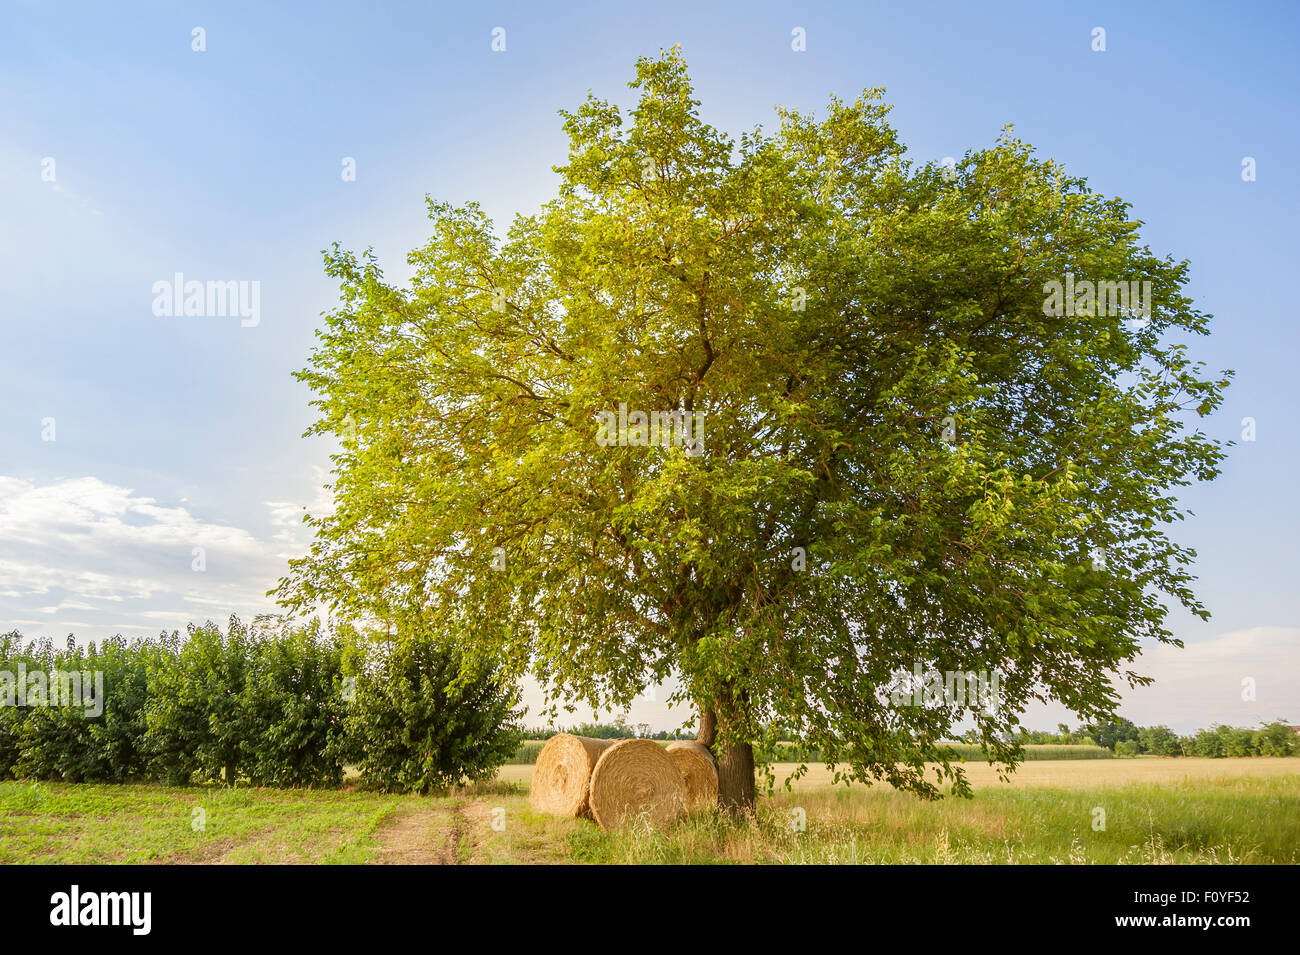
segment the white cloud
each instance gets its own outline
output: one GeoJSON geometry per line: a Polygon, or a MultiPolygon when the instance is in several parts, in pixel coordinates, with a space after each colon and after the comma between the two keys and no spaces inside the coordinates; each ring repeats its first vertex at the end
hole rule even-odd
{"type": "MultiPolygon", "coordinates": [[[[1229,633],[1180,648],[1163,644],[1148,649],[1124,669],[1155,678],[1153,685],[1131,688],[1119,681],[1116,685],[1122,700],[1118,713],[1140,725],[1164,724],[1182,734],[1217,723],[1247,727],[1279,718],[1300,724],[1300,627],[1258,627],[1229,633]],[[1246,677],[1255,680],[1255,701],[1242,700],[1242,682],[1246,677]]],[[[654,729],[675,729],[691,715],[688,706],[669,709],[665,701],[677,684],[672,681],[657,692],[655,700],[641,698],[631,707],[630,723],[648,722],[654,729]]],[[[1077,727],[1080,720],[1058,704],[1032,704],[1021,721],[1027,728],[1053,730],[1058,722],[1077,727]]],[[[531,679],[524,684],[524,701],[530,711],[524,722],[532,726],[546,722],[539,717],[543,693],[531,679]]],[[[557,722],[567,726],[592,718],[591,710],[584,706],[571,715],[563,713],[557,722]]],[[[603,720],[618,715],[604,712],[603,720]]]]}
{"type": "MultiPolygon", "coordinates": [[[[0,475],[0,631],[16,627],[29,636],[77,634],[80,638],[100,638],[116,633],[140,634],[182,628],[190,621],[224,620],[231,611],[247,616],[275,608],[265,593],[284,571],[287,557],[305,552],[309,530],[301,521],[304,510],[319,516],[333,507],[322,470],[316,469],[316,494],[309,503],[266,501],[271,536],[262,539],[242,528],[212,522],[192,512],[183,498],[175,507],[89,476],[43,485],[0,475]],[[207,572],[192,570],[193,548],[204,548],[207,572]]],[[[1126,669],[1156,678],[1151,687],[1121,688],[1121,713],[1141,725],[1165,723],[1181,733],[1216,722],[1247,726],[1280,717],[1300,723],[1300,627],[1257,627],[1224,634],[1180,648],[1164,645],[1150,648],[1126,669]],[[1255,680],[1256,700],[1242,700],[1242,680],[1255,680]]],[[[631,722],[674,729],[688,717],[688,707],[667,708],[671,683],[652,700],[642,699],[632,706],[631,722]]],[[[1078,721],[1059,706],[1034,706],[1025,714],[1024,725],[1041,729],[1078,721]]],[[[536,721],[542,693],[531,681],[524,687],[530,722],[536,721]]],[[[590,718],[590,711],[583,706],[564,723],[590,718]]]]}
{"type": "Polygon", "coordinates": [[[63,544],[104,548],[190,546],[218,547],[250,553],[257,551],[257,540],[241,529],[200,521],[182,507],[162,507],[152,498],[136,496],[133,490],[111,485],[92,477],[68,480],[44,487],[20,479],[0,477],[0,543],[44,546],[63,544]]]}
{"type": "Polygon", "coordinates": [[[297,554],[305,531],[303,524],[304,515],[309,514],[313,517],[328,516],[333,510],[334,504],[331,491],[325,487],[327,472],[317,465],[313,470],[317,489],[312,501],[305,505],[292,502],[265,502],[270,523],[278,529],[272,539],[290,545],[290,551],[280,556],[289,557],[297,554]]]}
{"type": "MultiPolygon", "coordinates": [[[[1250,726],[1280,718],[1300,724],[1300,627],[1262,626],[1226,633],[1179,648],[1165,643],[1151,647],[1122,669],[1155,679],[1151,686],[1131,688],[1121,680],[1113,681],[1121,699],[1119,714],[1141,726],[1163,724],[1182,734],[1217,723],[1238,726],[1250,726]],[[1256,700],[1242,700],[1242,679],[1255,680],[1256,700]]],[[[1050,730],[1061,722],[1077,728],[1079,720],[1059,704],[1029,706],[1021,722],[1028,728],[1050,730]]]]}
{"type": "MultiPolygon", "coordinates": [[[[284,571],[286,557],[306,550],[306,528],[286,515],[301,515],[301,506],[283,503],[268,506],[271,525],[280,529],[269,539],[261,539],[244,529],[206,520],[182,505],[172,506],[90,476],[41,485],[18,478],[0,476],[0,628],[35,628],[31,634],[74,630],[79,637],[96,638],[117,633],[182,628],[189,620],[224,619],[231,611],[246,615],[274,608],[265,593],[284,571]],[[195,548],[201,548],[206,570],[194,570],[195,548]]],[[[319,493],[311,506],[323,503],[319,493]]]]}
{"type": "Polygon", "coordinates": [[[1162,645],[1146,650],[1130,669],[1156,678],[1156,683],[1144,688],[1125,689],[1123,714],[1140,725],[1159,723],[1190,729],[1217,723],[1252,726],[1278,717],[1300,723],[1300,627],[1260,627],[1225,633],[1213,639],[1179,647],[1162,645]],[[1243,680],[1254,680],[1255,701],[1243,700],[1243,680]]]}

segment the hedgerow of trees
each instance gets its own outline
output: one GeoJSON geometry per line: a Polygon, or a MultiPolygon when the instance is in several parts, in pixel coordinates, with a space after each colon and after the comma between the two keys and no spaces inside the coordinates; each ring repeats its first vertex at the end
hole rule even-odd
{"type": "Polygon", "coordinates": [[[488,775],[515,750],[520,737],[514,711],[515,691],[484,669],[468,670],[455,650],[435,635],[414,629],[399,635],[363,633],[349,626],[328,631],[316,622],[297,628],[253,629],[232,616],[224,633],[212,623],[129,643],[122,637],[57,650],[49,639],[26,641],[17,631],[0,636],[0,671],[82,671],[103,674],[103,713],[91,716],[83,706],[0,706],[0,777],[87,782],[244,783],[265,786],[336,786],[342,782],[346,765],[356,766],[362,783],[389,790],[430,791],[488,775]]]}
{"type": "Polygon", "coordinates": [[[1094,743],[1121,756],[1145,755],[1219,757],[1268,756],[1286,756],[1300,754],[1300,736],[1282,719],[1263,724],[1257,729],[1216,725],[1182,737],[1165,725],[1140,727],[1121,716],[1112,721],[1085,725],[1073,732],[1064,724],[1058,724],[1057,732],[1022,730],[1017,741],[1023,745],[1094,743]]]}

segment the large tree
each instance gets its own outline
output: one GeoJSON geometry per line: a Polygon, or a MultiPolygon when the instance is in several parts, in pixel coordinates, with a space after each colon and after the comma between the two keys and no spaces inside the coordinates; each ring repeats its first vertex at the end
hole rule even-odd
{"type": "Polygon", "coordinates": [[[410,255],[410,287],[387,282],[374,258],[333,248],[325,262],[343,290],[302,379],[315,390],[321,418],[311,431],[343,438],[334,469],[335,512],[311,518],[317,538],[277,591],[287,604],[392,621],[414,618],[456,634],[468,654],[537,678],[553,697],[623,707],[650,683],[678,677],[677,698],[697,706],[700,737],[718,754],[724,806],[753,804],[754,743],[777,731],[794,735],[857,780],[882,780],[927,796],[967,787],[940,742],[970,724],[993,762],[1015,764],[1011,731],[1029,700],[1055,698],[1086,720],[1109,717],[1118,701],[1111,680],[1148,640],[1173,641],[1163,622],[1173,601],[1205,616],[1190,588],[1189,551],[1165,533],[1181,513],[1176,487],[1215,476],[1223,451],[1192,424],[1219,404],[1227,375],[1207,376],[1184,352],[1208,322],[1183,293],[1188,267],[1144,247],[1126,203],[1098,195],[1007,133],[949,166],[909,163],[876,90],[830,106],[823,119],[781,109],[777,128],[732,139],[700,120],[682,57],[676,50],[638,62],[629,123],[615,106],[593,97],[563,119],[572,144],[555,199],[499,237],[478,206],[429,202],[432,239],[410,255]],[[944,699],[899,702],[888,691],[915,668],[1001,674],[998,702],[944,699]],[[1063,300],[1058,287],[1089,281],[1151,282],[1149,315],[1063,300]],[[635,412],[675,412],[702,425],[681,442],[647,434],[635,412]]]}

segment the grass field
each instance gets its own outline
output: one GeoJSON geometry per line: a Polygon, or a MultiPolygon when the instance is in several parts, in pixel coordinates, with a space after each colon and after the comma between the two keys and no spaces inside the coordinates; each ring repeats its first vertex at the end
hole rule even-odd
{"type": "MultiPolygon", "coordinates": [[[[1119,786],[1135,783],[1162,783],[1233,778],[1249,778],[1292,774],[1300,777],[1300,758],[1245,758],[1235,759],[1138,757],[1100,761],[1092,760],[1047,760],[1022,763],[1007,783],[1002,782],[994,768],[985,763],[966,763],[962,766],[973,787],[980,789],[992,787],[1033,788],[1044,787],[1086,788],[1119,786]]],[[[823,765],[810,765],[805,776],[792,784],[798,792],[832,786],[832,773],[823,765]]],[[[505,765],[499,770],[497,778],[501,782],[521,784],[530,783],[533,771],[533,765],[505,765]]],[[[794,764],[774,764],[773,771],[778,789],[794,769],[794,764]]],[[[864,792],[864,787],[854,787],[854,792],[864,792]]]]}
{"type": "Polygon", "coordinates": [[[603,833],[590,821],[542,817],[527,806],[528,766],[505,766],[497,782],[444,797],[391,796],[367,792],[13,783],[0,784],[0,863],[488,863],[611,862],[1088,863],[1300,863],[1300,759],[1142,759],[1025,763],[1007,785],[983,764],[968,766],[976,798],[925,803],[884,788],[832,787],[822,767],[787,791],[761,800],[757,821],[731,822],[705,813],[658,832],[635,826],[618,833],[603,833]],[[1105,830],[1093,829],[1100,809],[1105,813],[1105,830]]]}

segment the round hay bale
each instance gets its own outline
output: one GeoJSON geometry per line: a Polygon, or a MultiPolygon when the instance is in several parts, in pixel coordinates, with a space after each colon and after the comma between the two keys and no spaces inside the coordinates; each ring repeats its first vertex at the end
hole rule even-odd
{"type": "Polygon", "coordinates": [[[600,755],[613,745],[614,741],[588,738],[562,733],[551,737],[545,744],[537,757],[530,787],[530,804],[538,811],[554,815],[573,817],[589,814],[589,788],[593,770],[600,755]]]}
{"type": "Polygon", "coordinates": [[[592,774],[589,799],[592,817],[606,830],[614,829],[630,818],[645,817],[653,827],[666,824],[680,817],[686,810],[686,785],[673,757],[657,742],[646,739],[631,739],[618,742],[601,754],[592,774]]]}
{"type": "Polygon", "coordinates": [[[677,741],[668,745],[666,751],[674,760],[686,786],[687,804],[689,809],[716,807],[718,796],[718,777],[714,758],[708,748],[696,741],[677,741]]]}

